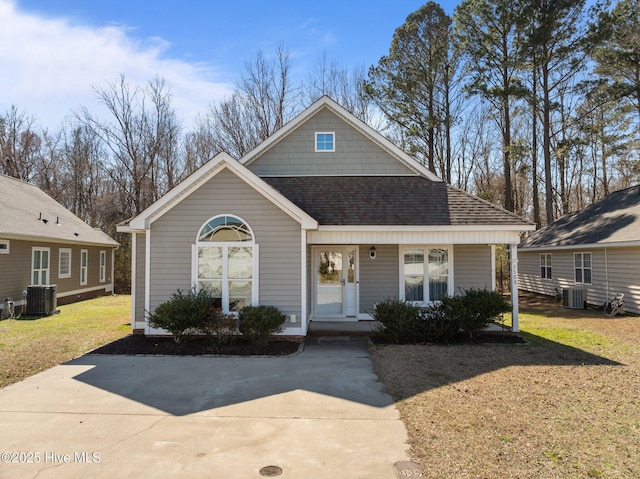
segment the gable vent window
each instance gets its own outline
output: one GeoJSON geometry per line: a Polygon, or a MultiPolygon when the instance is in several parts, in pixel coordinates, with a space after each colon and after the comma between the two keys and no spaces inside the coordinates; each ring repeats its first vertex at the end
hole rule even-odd
{"type": "Polygon", "coordinates": [[[315,135],[316,140],[315,143],[315,152],[335,152],[335,134],[332,132],[317,132],[315,135]]]}

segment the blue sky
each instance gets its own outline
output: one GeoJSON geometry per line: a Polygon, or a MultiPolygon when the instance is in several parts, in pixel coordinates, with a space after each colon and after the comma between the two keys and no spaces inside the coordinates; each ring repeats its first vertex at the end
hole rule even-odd
{"type": "MultiPolygon", "coordinates": [[[[55,130],[70,111],[83,105],[91,109],[96,106],[92,86],[101,87],[123,72],[132,84],[142,84],[157,74],[165,78],[173,94],[176,110],[187,126],[198,112],[204,112],[210,102],[220,100],[231,91],[247,60],[254,58],[258,50],[270,55],[279,43],[286,47],[293,58],[295,75],[302,79],[323,54],[346,67],[371,65],[387,53],[394,30],[403,23],[407,16],[426,2],[418,0],[391,0],[302,2],[298,1],[234,1],[98,0],[0,0],[0,112],[12,105],[36,117],[39,124],[55,130]]],[[[441,5],[450,15],[458,1],[442,1],[441,5]]]]}

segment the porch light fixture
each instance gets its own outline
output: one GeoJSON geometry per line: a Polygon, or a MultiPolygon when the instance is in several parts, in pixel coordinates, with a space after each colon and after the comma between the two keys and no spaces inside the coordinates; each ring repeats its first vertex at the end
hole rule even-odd
{"type": "Polygon", "coordinates": [[[375,259],[376,257],[376,248],[373,246],[371,246],[370,251],[370,257],[371,259],[375,259]]]}

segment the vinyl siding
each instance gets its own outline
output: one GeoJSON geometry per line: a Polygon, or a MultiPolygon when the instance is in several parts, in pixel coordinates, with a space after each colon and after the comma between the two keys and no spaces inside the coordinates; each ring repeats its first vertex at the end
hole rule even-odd
{"type": "Polygon", "coordinates": [[[151,225],[150,306],[151,311],[178,289],[189,289],[192,285],[192,250],[198,231],[205,222],[215,216],[225,214],[241,217],[252,229],[259,248],[259,304],[277,306],[285,314],[296,314],[296,320],[300,322],[301,312],[300,225],[294,220],[229,170],[225,169],[187,197],[151,225]]]}
{"type": "Polygon", "coordinates": [[[24,241],[12,239],[10,243],[10,254],[0,254],[0,303],[4,304],[5,298],[12,297],[16,304],[22,304],[23,298],[23,292],[31,283],[32,247],[49,248],[50,254],[49,277],[49,284],[56,285],[56,295],[60,298],[68,298],[63,303],[73,299],[73,296],[89,290],[110,292],[112,288],[111,258],[114,250],[109,247],[100,247],[31,241],[24,241]],[[71,255],[70,278],[59,278],[59,249],[71,249],[71,255]],[[88,251],[87,285],[80,285],[80,252],[83,248],[88,251]],[[99,259],[100,251],[107,251],[106,282],[99,282],[99,259]]]}
{"type": "Polygon", "coordinates": [[[359,249],[360,252],[359,257],[360,266],[359,277],[360,281],[359,290],[360,297],[359,306],[359,310],[360,314],[365,314],[373,312],[374,305],[379,302],[387,298],[397,298],[399,294],[399,254],[397,245],[376,245],[376,259],[371,259],[369,255],[370,245],[361,245],[359,249]]]}
{"type": "Polygon", "coordinates": [[[640,315],[640,251],[640,247],[616,247],[610,248],[563,250],[557,251],[550,250],[544,252],[552,254],[552,279],[540,279],[540,251],[528,252],[524,250],[519,250],[518,279],[520,289],[547,295],[555,295],[556,291],[561,292],[563,288],[576,287],[584,287],[587,291],[587,303],[595,305],[601,305],[615,294],[621,293],[625,295],[625,310],[635,313],[640,315]],[[587,285],[576,284],[574,280],[574,252],[590,252],[592,256],[592,285],[587,285]]]}
{"type": "Polygon", "coordinates": [[[454,286],[456,295],[467,289],[473,288],[482,289],[491,289],[492,283],[492,272],[493,270],[491,262],[492,257],[491,252],[491,246],[487,245],[455,245],[453,249],[454,275],[454,286]]]}
{"type": "Polygon", "coordinates": [[[256,159],[246,166],[258,176],[336,175],[400,175],[415,174],[411,170],[356,129],[324,107],[316,114],[256,159]],[[335,152],[315,152],[315,132],[335,132],[335,152]]]}

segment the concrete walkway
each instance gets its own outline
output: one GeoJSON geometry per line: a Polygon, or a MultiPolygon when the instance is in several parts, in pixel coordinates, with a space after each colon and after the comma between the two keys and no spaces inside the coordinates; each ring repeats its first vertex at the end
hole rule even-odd
{"type": "Polygon", "coordinates": [[[364,339],[339,338],[318,338],[315,344],[307,344],[302,353],[282,358],[242,358],[127,356],[86,355],[0,390],[1,478],[165,478],[260,478],[264,466],[278,466],[282,478],[396,478],[394,463],[407,460],[407,433],[396,408],[372,370],[364,339]]]}

